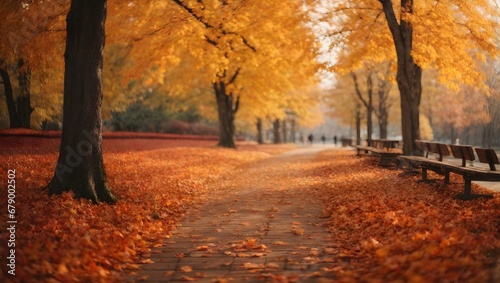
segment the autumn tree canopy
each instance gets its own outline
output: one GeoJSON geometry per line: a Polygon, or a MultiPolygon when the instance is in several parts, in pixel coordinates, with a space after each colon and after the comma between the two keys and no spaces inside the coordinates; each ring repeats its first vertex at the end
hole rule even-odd
{"type": "MultiPolygon", "coordinates": [[[[302,9],[300,1],[289,1],[285,3],[270,3],[263,1],[149,1],[115,1],[108,4],[106,44],[104,52],[103,87],[103,116],[108,119],[112,111],[124,111],[130,103],[141,100],[153,90],[164,95],[169,100],[186,101],[185,97],[200,94],[198,107],[206,117],[215,117],[207,112],[207,105],[216,104],[214,83],[220,87],[222,81],[226,94],[220,97],[225,99],[233,96],[233,109],[237,100],[240,105],[241,119],[250,122],[257,116],[283,116],[286,111],[295,111],[299,118],[309,119],[309,111],[318,101],[314,87],[317,82],[315,74],[319,66],[315,60],[315,51],[318,45],[310,28],[306,24],[309,20],[306,11],[302,9]],[[237,70],[239,74],[231,81],[237,70]]],[[[64,17],[68,10],[66,1],[34,1],[26,5],[10,0],[8,8],[4,10],[9,20],[3,26],[10,36],[17,36],[16,31],[11,29],[21,13],[32,15],[32,23],[37,24],[43,18],[44,27],[31,31],[30,36],[40,41],[37,46],[32,39],[24,41],[24,49],[30,59],[36,54],[44,54],[44,58],[34,58],[31,67],[32,72],[42,71],[50,80],[52,97],[60,106],[62,95],[62,57],[65,32],[64,17]],[[49,46],[58,46],[48,53],[38,52],[49,46]]],[[[61,118],[56,103],[53,111],[44,111],[44,117],[35,121],[35,126],[44,120],[61,118]]],[[[45,106],[38,103],[46,92],[42,90],[31,95],[37,98],[34,112],[44,110],[45,106]]],[[[160,99],[146,103],[151,107],[156,107],[166,102],[160,99]]],[[[4,54],[12,54],[12,44],[6,42],[4,54]]],[[[37,81],[30,85],[37,87],[41,84],[37,81]]],[[[31,80],[39,80],[38,76],[33,75],[31,80]]]]}
{"type": "Polygon", "coordinates": [[[413,140],[419,139],[419,109],[422,88],[421,83],[422,69],[433,67],[439,70],[439,78],[441,82],[455,89],[462,83],[485,90],[485,77],[479,69],[475,59],[484,59],[486,54],[497,55],[498,49],[494,41],[498,39],[499,24],[498,19],[499,9],[493,2],[485,0],[471,2],[457,1],[437,1],[431,0],[414,2],[410,0],[405,0],[400,2],[387,0],[364,0],[362,1],[337,1],[333,2],[317,1],[309,1],[315,7],[323,22],[322,26],[332,43],[331,48],[337,55],[337,60],[332,68],[337,72],[344,73],[360,67],[364,60],[380,61],[389,59],[397,62],[395,72],[401,99],[402,127],[405,154],[413,154],[413,140]]]}

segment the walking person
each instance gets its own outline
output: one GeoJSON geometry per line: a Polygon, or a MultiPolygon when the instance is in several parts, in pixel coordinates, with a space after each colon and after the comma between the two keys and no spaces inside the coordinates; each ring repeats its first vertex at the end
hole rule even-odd
{"type": "Polygon", "coordinates": [[[308,136],[308,140],[311,146],[313,143],[314,138],[313,134],[311,134],[308,136]]]}

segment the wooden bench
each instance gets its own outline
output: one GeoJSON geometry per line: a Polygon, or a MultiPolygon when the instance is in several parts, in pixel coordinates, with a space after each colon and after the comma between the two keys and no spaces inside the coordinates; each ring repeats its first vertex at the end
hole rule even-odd
{"type": "Polygon", "coordinates": [[[396,158],[402,154],[402,151],[398,148],[399,142],[398,140],[376,139],[367,140],[367,145],[358,145],[354,146],[357,152],[357,156],[364,155],[368,155],[379,158],[379,166],[389,166],[396,162],[396,158]]]}
{"type": "Polygon", "coordinates": [[[492,195],[476,194],[471,194],[471,181],[500,181],[500,171],[496,171],[496,164],[500,164],[496,153],[493,149],[477,148],[467,145],[450,145],[439,143],[424,141],[416,141],[417,148],[422,152],[424,156],[400,156],[399,159],[406,161],[408,164],[411,172],[415,166],[420,166],[422,171],[422,181],[427,182],[427,170],[430,170],[440,175],[444,175],[444,184],[449,184],[449,174],[453,173],[461,175],[464,180],[464,193],[455,196],[460,199],[474,199],[480,197],[492,198],[492,195]],[[481,164],[488,164],[489,168],[479,165],[473,163],[475,160],[474,150],[476,153],[481,164]]]}
{"type": "Polygon", "coordinates": [[[342,147],[351,146],[352,144],[352,139],[348,138],[341,138],[341,143],[342,147]]]}

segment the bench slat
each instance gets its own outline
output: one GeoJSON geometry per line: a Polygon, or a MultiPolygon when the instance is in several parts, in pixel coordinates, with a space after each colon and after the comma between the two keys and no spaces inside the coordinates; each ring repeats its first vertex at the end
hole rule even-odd
{"type": "Polygon", "coordinates": [[[466,167],[466,160],[473,161],[475,160],[475,158],[472,146],[466,145],[450,145],[451,150],[454,157],[457,158],[462,159],[462,167],[466,167]]]}
{"type": "Polygon", "coordinates": [[[479,161],[483,163],[487,163],[489,166],[491,171],[496,171],[495,163],[496,164],[500,164],[498,157],[496,153],[493,149],[479,148],[475,148],[475,150],[478,156],[479,161]]]}
{"type": "Polygon", "coordinates": [[[445,184],[449,183],[449,176],[451,172],[462,176],[464,180],[464,193],[456,196],[458,199],[471,199],[479,197],[485,197],[492,198],[494,195],[472,194],[471,189],[471,181],[483,181],[500,182],[500,171],[497,171],[495,165],[500,163],[497,153],[492,149],[477,148],[467,145],[450,145],[428,141],[416,140],[415,143],[418,149],[425,153],[425,157],[421,156],[400,156],[399,159],[408,162],[411,173],[414,165],[420,165],[422,170],[422,181],[427,181],[427,169],[445,176],[445,184]],[[482,167],[470,166],[466,166],[467,161],[475,161],[474,150],[476,152],[479,162],[489,164],[489,169],[482,167]],[[428,158],[428,153],[439,154],[439,160],[432,158],[428,158]],[[443,161],[443,157],[451,155],[457,159],[450,158],[443,161]],[[462,160],[461,165],[455,161],[462,160]]]}

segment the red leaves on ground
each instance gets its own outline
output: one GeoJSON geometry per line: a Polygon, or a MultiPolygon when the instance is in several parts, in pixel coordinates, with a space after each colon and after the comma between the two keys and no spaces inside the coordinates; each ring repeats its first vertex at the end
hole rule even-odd
{"type": "MultiPolygon", "coordinates": [[[[199,203],[204,195],[217,188],[213,183],[238,166],[267,157],[268,153],[258,151],[279,152],[291,147],[266,147],[256,150],[242,143],[239,151],[216,148],[213,141],[191,141],[190,145],[202,146],[188,148],[186,141],[178,140],[116,139],[104,140],[104,160],[111,189],[121,199],[116,205],[94,205],[85,200],[75,200],[70,193],[49,197],[47,191],[42,189],[52,177],[57,159],[58,140],[52,138],[0,137],[2,151],[0,168],[2,184],[6,184],[7,169],[16,169],[16,218],[18,222],[16,233],[16,276],[8,278],[18,282],[28,282],[34,278],[41,281],[84,282],[119,282],[123,268],[134,269],[140,255],[150,251],[150,247],[161,245],[176,222],[189,207],[199,203]]],[[[1,190],[1,204],[6,205],[6,190],[1,190]]],[[[1,244],[0,255],[6,255],[7,244],[1,244]]],[[[0,281],[5,281],[6,274],[0,274],[0,281]]],[[[5,229],[1,230],[2,239],[6,237],[5,229]]]]}
{"type": "MultiPolygon", "coordinates": [[[[318,193],[324,197],[327,204],[326,213],[330,215],[330,229],[333,234],[333,247],[339,249],[341,255],[332,266],[340,279],[349,282],[388,282],[392,281],[411,282],[488,282],[500,250],[499,226],[500,222],[500,193],[495,193],[495,198],[489,200],[483,199],[464,201],[454,199],[454,195],[464,191],[462,177],[451,174],[451,185],[443,186],[443,177],[431,173],[429,177],[439,180],[432,185],[419,182],[420,176],[406,176],[401,169],[386,169],[378,167],[368,158],[356,158],[352,152],[331,151],[322,153],[317,159],[315,174],[322,179],[323,185],[319,187],[318,193]]],[[[473,190],[479,192],[484,189],[473,184],[473,190]]]]}

